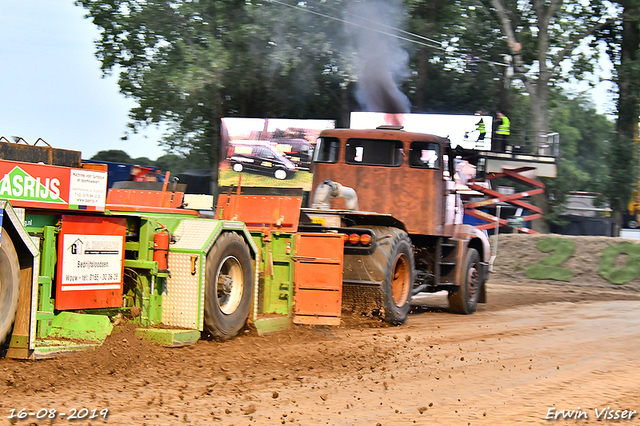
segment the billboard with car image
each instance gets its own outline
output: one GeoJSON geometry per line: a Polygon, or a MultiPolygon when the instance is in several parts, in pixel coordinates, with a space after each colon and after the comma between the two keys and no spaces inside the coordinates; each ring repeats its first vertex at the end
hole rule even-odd
{"type": "Polygon", "coordinates": [[[219,173],[219,186],[234,186],[240,183],[244,186],[297,187],[307,190],[311,189],[312,176],[310,166],[317,138],[321,130],[335,128],[335,120],[291,119],[262,119],[229,117],[222,119],[221,133],[221,157],[219,173]]]}

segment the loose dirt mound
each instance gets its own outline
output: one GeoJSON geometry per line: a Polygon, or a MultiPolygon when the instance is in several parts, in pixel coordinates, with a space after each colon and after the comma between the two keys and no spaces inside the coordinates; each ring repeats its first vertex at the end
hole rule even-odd
{"type": "MultiPolygon", "coordinates": [[[[494,263],[494,269],[495,273],[490,275],[490,281],[498,281],[528,283],[562,284],[562,281],[546,280],[537,280],[529,278],[526,273],[527,268],[545,258],[549,257],[550,253],[545,253],[535,248],[538,242],[548,237],[565,238],[574,241],[576,245],[573,255],[560,265],[561,267],[571,269],[573,276],[570,281],[570,285],[604,288],[613,288],[625,290],[640,291],[640,276],[627,283],[619,285],[613,284],[601,276],[598,272],[599,265],[603,252],[607,247],[624,241],[637,243],[637,241],[620,238],[581,236],[548,235],[501,234],[498,237],[498,244],[497,257],[494,263]]],[[[627,256],[621,254],[616,262],[616,266],[621,267],[627,262],[627,256]]]]}

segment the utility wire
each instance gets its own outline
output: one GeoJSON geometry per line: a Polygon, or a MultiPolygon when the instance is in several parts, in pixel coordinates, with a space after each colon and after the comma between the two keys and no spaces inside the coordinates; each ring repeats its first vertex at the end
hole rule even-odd
{"type": "MultiPolygon", "coordinates": [[[[381,34],[412,43],[431,48],[443,51],[447,51],[447,48],[442,46],[442,42],[414,33],[390,26],[364,18],[360,17],[360,19],[373,23],[381,27],[385,28],[413,37],[430,42],[427,43],[372,28],[350,21],[334,17],[329,15],[296,5],[292,5],[279,0],[266,0],[270,3],[275,3],[280,5],[316,15],[328,19],[340,22],[349,25],[362,28],[381,34]]],[[[493,65],[497,65],[507,67],[511,66],[509,64],[497,62],[475,57],[474,60],[487,63],[493,65]]]]}
{"type": "MultiPolygon", "coordinates": [[[[441,46],[433,45],[414,40],[384,31],[371,28],[366,26],[342,19],[295,5],[291,5],[278,0],[267,0],[268,2],[277,4],[299,10],[304,12],[313,14],[328,19],[340,22],[349,25],[366,29],[385,35],[405,41],[423,46],[441,50],[447,50],[441,46]]],[[[408,34],[415,36],[411,33],[394,28],[385,26],[386,27],[408,34]]],[[[425,38],[427,37],[418,36],[432,42],[442,44],[436,41],[425,38]]]]}

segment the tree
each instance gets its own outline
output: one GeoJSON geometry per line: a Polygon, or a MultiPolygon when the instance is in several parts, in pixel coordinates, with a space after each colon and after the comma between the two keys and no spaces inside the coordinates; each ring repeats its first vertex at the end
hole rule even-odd
{"type": "Polygon", "coordinates": [[[569,100],[566,95],[556,93],[552,91],[550,104],[554,111],[551,122],[552,128],[560,134],[562,157],[558,162],[558,170],[557,177],[553,179],[543,179],[546,187],[545,192],[549,201],[549,209],[546,213],[546,219],[555,223],[563,222],[558,217],[564,213],[567,193],[574,191],[605,193],[607,189],[606,180],[609,173],[609,168],[605,159],[611,143],[615,135],[614,125],[606,117],[599,115],[591,104],[579,98],[569,100]]]}
{"type": "Polygon", "coordinates": [[[514,76],[521,81],[524,89],[530,98],[530,102],[533,130],[538,134],[547,134],[550,129],[550,113],[549,104],[550,90],[553,86],[569,77],[578,78],[592,71],[598,52],[594,47],[591,36],[595,32],[615,19],[602,1],[580,2],[564,2],[560,0],[530,0],[522,1],[500,0],[482,0],[482,4],[489,15],[498,22],[506,41],[506,51],[513,59],[514,76]],[[571,69],[567,76],[562,70],[566,60],[570,60],[571,69]]]}
{"type": "Polygon", "coordinates": [[[102,150],[95,154],[90,160],[107,161],[126,163],[133,163],[133,161],[129,155],[125,152],[121,150],[102,150]]]}
{"type": "Polygon", "coordinates": [[[165,172],[170,171],[172,176],[174,176],[185,171],[186,170],[196,168],[191,166],[195,163],[192,158],[188,158],[187,156],[174,154],[165,154],[157,159],[155,165],[161,170],[165,172]]]}
{"type": "Polygon", "coordinates": [[[497,109],[501,87],[498,62],[503,62],[504,43],[489,16],[478,7],[476,1],[460,0],[449,2],[434,0],[411,0],[406,2],[409,16],[409,30],[421,36],[415,40],[419,43],[410,45],[412,76],[407,87],[415,112],[461,113],[472,113],[478,110],[494,113],[497,109]]]}
{"type": "Polygon", "coordinates": [[[638,186],[638,121],[640,117],[640,2],[636,0],[623,0],[618,2],[622,7],[621,19],[616,25],[612,25],[601,33],[601,37],[607,42],[608,51],[615,65],[615,80],[618,87],[616,136],[612,142],[610,151],[607,157],[610,168],[610,178],[608,182],[608,197],[614,213],[614,218],[620,223],[631,197],[632,189],[638,186]]]}
{"type": "Polygon", "coordinates": [[[131,161],[132,163],[144,166],[153,166],[155,165],[155,161],[150,159],[147,157],[136,157],[138,158],[133,158],[131,161]]]}
{"type": "MultiPolygon", "coordinates": [[[[220,118],[227,116],[311,118],[348,118],[349,104],[354,101],[343,93],[351,77],[342,70],[339,50],[334,48],[334,41],[342,35],[340,22],[325,19],[309,13],[309,7],[288,7],[282,2],[256,2],[240,0],[205,0],[197,1],[175,0],[77,0],[102,33],[97,45],[97,57],[101,60],[104,73],[120,70],[120,91],[138,102],[130,113],[132,130],[154,123],[164,122],[169,124],[170,131],[162,142],[170,152],[178,154],[193,153],[193,168],[216,168],[219,154],[220,118]]],[[[342,2],[323,2],[319,7],[327,8],[342,2]]]]}

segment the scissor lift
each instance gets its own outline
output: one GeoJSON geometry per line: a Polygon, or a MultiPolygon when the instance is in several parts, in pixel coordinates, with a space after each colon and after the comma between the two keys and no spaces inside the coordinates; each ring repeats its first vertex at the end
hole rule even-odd
{"type": "Polygon", "coordinates": [[[465,205],[465,213],[488,223],[477,225],[480,230],[488,230],[496,227],[496,222],[501,226],[511,226],[523,233],[534,234],[538,232],[523,226],[514,226],[506,220],[481,210],[482,207],[495,206],[501,203],[507,203],[523,210],[523,217],[528,221],[542,218],[542,210],[523,199],[544,192],[545,185],[534,178],[539,176],[546,177],[555,177],[557,171],[555,161],[555,157],[542,155],[524,155],[489,152],[483,152],[479,161],[484,162],[485,170],[484,178],[471,179],[466,185],[471,189],[481,193],[488,198],[478,201],[470,202],[465,205]],[[503,194],[480,184],[479,180],[490,181],[497,178],[504,178],[522,184],[532,189],[512,194],[503,194]]]}

